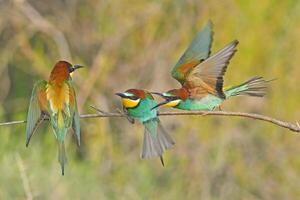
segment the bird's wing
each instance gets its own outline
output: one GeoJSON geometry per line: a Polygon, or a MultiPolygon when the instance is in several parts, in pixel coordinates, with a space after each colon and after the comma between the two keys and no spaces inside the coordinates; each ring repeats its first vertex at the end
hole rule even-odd
{"type": "Polygon", "coordinates": [[[201,63],[196,67],[190,71],[186,78],[186,81],[184,85],[189,91],[192,98],[201,98],[208,93],[216,95],[221,98],[225,98],[223,91],[223,77],[225,73],[230,60],[236,51],[236,47],[239,41],[235,40],[226,46],[221,50],[207,59],[201,63]]]}
{"type": "Polygon", "coordinates": [[[72,124],[72,128],[75,134],[76,140],[79,147],[80,145],[81,140],[80,137],[80,117],[78,112],[77,105],[76,106],[75,111],[72,124]]]}
{"type": "Polygon", "coordinates": [[[31,97],[29,107],[27,118],[26,131],[26,146],[28,146],[31,138],[34,133],[46,116],[46,114],[42,111],[41,104],[47,102],[46,99],[46,88],[47,82],[43,80],[42,81],[38,81],[34,86],[31,97]]]}
{"type": "Polygon", "coordinates": [[[171,73],[173,78],[180,82],[183,85],[185,81],[186,74],[192,69],[196,66],[202,61],[206,59],[210,55],[210,51],[213,39],[213,32],[212,30],[213,26],[210,20],[205,27],[199,32],[179,60],[173,68],[171,73]]]}
{"type": "Polygon", "coordinates": [[[81,139],[80,134],[80,118],[77,105],[76,95],[75,90],[71,81],[69,81],[68,84],[70,90],[69,95],[70,95],[69,100],[70,98],[69,104],[69,108],[71,115],[72,117],[73,115],[72,124],[72,128],[74,132],[78,147],[79,146],[80,146],[81,139]]]}

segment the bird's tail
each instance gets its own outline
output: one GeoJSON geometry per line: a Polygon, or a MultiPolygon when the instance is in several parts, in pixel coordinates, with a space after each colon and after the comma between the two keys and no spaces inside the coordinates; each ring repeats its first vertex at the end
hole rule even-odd
{"type": "Polygon", "coordinates": [[[142,159],[148,159],[154,157],[160,157],[162,164],[163,165],[164,165],[163,158],[162,156],[164,152],[165,151],[175,144],[174,140],[172,138],[165,130],[161,124],[158,118],[156,118],[144,122],[145,129],[144,134],[144,138],[141,156],[142,159]]]}
{"type": "Polygon", "coordinates": [[[245,95],[250,96],[261,97],[265,96],[267,87],[267,83],[270,81],[265,80],[261,77],[255,77],[237,86],[232,87],[226,90],[225,92],[226,98],[228,98],[232,96],[245,95]]]}
{"type": "Polygon", "coordinates": [[[67,159],[66,155],[64,142],[58,141],[58,160],[61,166],[62,175],[64,175],[64,168],[66,161],[67,163],[67,159]]]}

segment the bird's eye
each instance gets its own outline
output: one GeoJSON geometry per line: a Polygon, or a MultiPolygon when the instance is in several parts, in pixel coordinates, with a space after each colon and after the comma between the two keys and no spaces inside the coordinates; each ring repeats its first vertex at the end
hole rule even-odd
{"type": "Polygon", "coordinates": [[[175,96],[166,96],[165,99],[169,101],[177,100],[179,98],[175,96]]]}
{"type": "Polygon", "coordinates": [[[71,66],[69,66],[68,69],[69,73],[72,73],[74,70],[75,69],[71,66]]]}
{"type": "Polygon", "coordinates": [[[127,97],[132,100],[136,100],[140,98],[136,96],[129,96],[131,97],[127,97]]]}

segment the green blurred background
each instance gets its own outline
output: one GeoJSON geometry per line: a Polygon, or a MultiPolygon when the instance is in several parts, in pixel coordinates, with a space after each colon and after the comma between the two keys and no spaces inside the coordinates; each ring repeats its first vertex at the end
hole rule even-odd
{"type": "MultiPolygon", "coordinates": [[[[88,106],[92,104],[108,111],[114,111],[121,106],[118,98],[113,93],[134,87],[144,88],[154,91],[162,91],[179,86],[177,82],[170,77],[170,70],[197,32],[211,19],[214,24],[214,34],[213,53],[234,39],[240,40],[238,51],[228,68],[225,79],[225,85],[238,84],[255,75],[262,75],[268,79],[277,78],[272,84],[266,98],[237,97],[228,101],[222,106],[223,110],[261,113],[290,121],[300,120],[299,95],[300,15],[300,1],[290,0],[282,1],[244,0],[165,0],[161,1],[101,0],[55,0],[49,1],[27,0],[1,0],[0,8],[0,121],[21,120],[26,118],[28,104],[34,82],[40,79],[46,79],[56,61],[62,58],[88,67],[73,75],[81,113],[94,113],[88,106]]],[[[170,116],[161,118],[164,125],[177,142],[175,148],[167,152],[165,158],[166,166],[162,168],[159,159],[141,160],[139,156],[143,130],[142,125],[130,125],[125,118],[81,119],[83,144],[79,150],[76,146],[72,134],[68,134],[67,143],[68,163],[65,177],[61,176],[58,162],[56,141],[48,123],[44,123],[34,136],[29,148],[25,148],[25,124],[0,127],[0,199],[36,199],[248,199],[300,199],[300,136],[289,131],[264,122],[241,118],[221,117],[170,116]]]]}

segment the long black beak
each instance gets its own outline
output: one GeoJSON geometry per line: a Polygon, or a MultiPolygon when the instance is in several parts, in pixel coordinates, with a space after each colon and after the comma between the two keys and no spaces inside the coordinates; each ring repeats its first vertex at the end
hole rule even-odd
{"type": "Polygon", "coordinates": [[[151,94],[154,94],[160,96],[164,98],[163,94],[158,92],[151,92],[151,94]]]}
{"type": "Polygon", "coordinates": [[[125,98],[126,96],[122,93],[115,93],[115,95],[122,97],[120,98],[125,98]]]}
{"type": "Polygon", "coordinates": [[[150,109],[152,110],[157,108],[170,102],[170,100],[165,100],[167,101],[164,101],[160,103],[159,103],[155,106],[152,108],[150,109]]]}
{"type": "Polygon", "coordinates": [[[73,71],[74,71],[80,68],[83,68],[84,66],[76,64],[74,65],[73,66],[73,71]]]}

